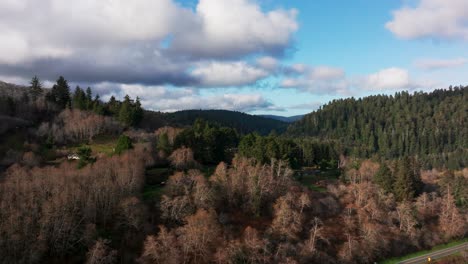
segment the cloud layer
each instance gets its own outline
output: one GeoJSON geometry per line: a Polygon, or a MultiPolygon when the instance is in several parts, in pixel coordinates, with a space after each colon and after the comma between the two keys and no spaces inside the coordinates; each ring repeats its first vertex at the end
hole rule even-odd
{"type": "Polygon", "coordinates": [[[387,23],[385,27],[399,37],[406,39],[428,38],[435,39],[460,39],[468,41],[468,1],[464,0],[419,0],[418,6],[410,7],[406,6],[393,12],[393,20],[387,23]]]}
{"type": "Polygon", "coordinates": [[[245,65],[224,63],[227,60],[240,60],[246,57],[262,55],[280,56],[286,52],[292,42],[292,36],[298,27],[296,20],[297,11],[277,9],[264,12],[254,0],[200,0],[195,9],[186,8],[174,0],[128,0],[101,1],[85,0],[81,1],[49,0],[40,1],[30,0],[0,1],[0,29],[2,36],[0,43],[0,74],[16,74],[27,78],[37,73],[47,79],[63,74],[72,81],[139,83],[155,85],[169,84],[179,86],[193,85],[198,86],[231,86],[239,84],[238,78],[232,78],[224,73],[229,66],[236,72],[246,70],[252,83],[265,74],[259,70],[245,65]],[[219,75],[209,80],[206,75],[208,71],[219,75]]]}
{"type": "Polygon", "coordinates": [[[463,65],[468,64],[468,59],[462,58],[456,58],[454,59],[421,59],[416,61],[415,64],[418,67],[425,70],[433,70],[451,68],[465,66],[463,65]]]}
{"type": "Polygon", "coordinates": [[[246,112],[261,110],[266,111],[283,111],[284,109],[276,106],[259,94],[236,94],[228,93],[220,95],[214,95],[204,96],[196,89],[184,88],[172,89],[162,86],[147,86],[135,84],[131,85],[125,84],[101,83],[95,87],[96,91],[101,94],[103,99],[108,100],[111,95],[121,98],[128,94],[133,98],[140,97],[143,105],[148,109],[166,112],[171,112],[180,110],[195,109],[221,109],[246,112]]]}

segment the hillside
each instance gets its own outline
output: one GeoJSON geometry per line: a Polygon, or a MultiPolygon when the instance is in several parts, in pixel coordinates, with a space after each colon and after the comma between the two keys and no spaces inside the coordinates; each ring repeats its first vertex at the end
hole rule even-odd
{"type": "Polygon", "coordinates": [[[273,130],[279,133],[285,132],[288,123],[281,121],[272,119],[248,114],[240,112],[224,110],[185,110],[172,113],[166,113],[147,111],[145,112],[145,116],[141,124],[142,127],[148,129],[154,129],[163,125],[178,126],[189,126],[193,124],[196,119],[200,118],[210,122],[218,123],[220,125],[235,128],[238,132],[242,134],[254,132],[265,135],[270,133],[273,130]]]}
{"type": "Polygon", "coordinates": [[[422,156],[438,154],[441,162],[449,160],[449,167],[459,167],[466,166],[467,161],[468,135],[468,86],[451,88],[444,90],[436,90],[430,93],[419,92],[412,94],[405,92],[397,93],[392,96],[383,95],[371,96],[360,99],[351,98],[332,101],[318,110],[309,114],[289,127],[287,133],[291,136],[310,136],[325,139],[338,139],[352,155],[369,156],[375,153],[391,158],[409,155],[418,155],[422,156]],[[449,155],[454,155],[455,159],[448,159],[449,155]]]}
{"type": "MultiPolygon", "coordinates": [[[[200,118],[207,121],[234,128],[241,134],[256,132],[263,135],[269,134],[273,130],[279,133],[283,133],[287,127],[287,123],[292,121],[283,121],[265,117],[253,115],[235,111],[221,110],[187,110],[170,113],[157,112],[153,111],[145,110],[144,117],[139,127],[150,130],[154,130],[163,126],[176,126],[183,127],[192,125],[196,119],[200,118]]],[[[12,98],[16,100],[21,100],[24,95],[31,97],[29,87],[7,83],[0,81],[0,114],[7,111],[8,103],[6,102],[7,98],[12,98]],[[3,104],[1,100],[6,100],[3,104]]],[[[43,88],[44,94],[50,90],[43,88]]]]}
{"type": "Polygon", "coordinates": [[[285,122],[290,123],[297,121],[303,118],[305,116],[303,115],[299,115],[291,116],[285,117],[287,116],[269,115],[259,115],[259,116],[272,119],[281,121],[285,122]]]}

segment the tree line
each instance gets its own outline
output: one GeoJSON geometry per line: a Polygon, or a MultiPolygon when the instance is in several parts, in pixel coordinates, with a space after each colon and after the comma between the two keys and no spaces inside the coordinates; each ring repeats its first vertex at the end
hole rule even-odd
{"type": "MultiPolygon", "coordinates": [[[[47,101],[55,104],[61,110],[68,108],[86,111],[91,111],[100,115],[107,115],[115,117],[122,123],[128,126],[135,126],[139,124],[143,117],[144,111],[141,105],[140,99],[137,96],[136,100],[131,99],[128,95],[125,96],[123,101],[119,101],[112,95],[108,102],[104,102],[101,100],[99,95],[93,95],[92,89],[89,87],[85,90],[78,85],[72,93],[67,80],[62,76],[60,76],[49,92],[46,93],[45,97],[47,101]]],[[[31,93],[36,94],[43,87],[37,77],[34,77],[31,82],[31,93]]]]}
{"type": "Polygon", "coordinates": [[[370,157],[375,154],[391,159],[406,156],[418,156],[426,168],[444,165],[452,169],[459,169],[467,166],[468,130],[468,104],[468,86],[458,86],[443,90],[436,90],[430,93],[418,92],[411,94],[407,92],[399,92],[394,95],[379,95],[356,99],[352,98],[335,100],[316,111],[307,115],[301,120],[290,126],[287,133],[292,136],[315,137],[321,139],[331,139],[340,141],[344,147],[347,155],[362,157],[370,157]]]}

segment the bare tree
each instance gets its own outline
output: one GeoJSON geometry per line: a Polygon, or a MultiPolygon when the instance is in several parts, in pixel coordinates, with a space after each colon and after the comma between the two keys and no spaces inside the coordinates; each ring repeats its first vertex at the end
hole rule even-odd
{"type": "Polygon", "coordinates": [[[197,167],[197,163],[194,158],[193,152],[190,148],[182,147],[183,148],[176,149],[169,157],[169,159],[172,165],[177,169],[185,169],[197,167]]]}
{"type": "Polygon", "coordinates": [[[216,215],[214,211],[207,211],[202,209],[197,211],[194,215],[188,216],[186,220],[187,224],[179,228],[178,231],[184,257],[185,260],[189,260],[194,263],[205,262],[209,259],[211,254],[214,253],[221,230],[217,221],[216,215]]]}
{"type": "Polygon", "coordinates": [[[86,264],[111,264],[116,262],[117,256],[117,251],[110,248],[108,245],[111,241],[99,239],[89,251],[87,254],[87,259],[86,264]]]}

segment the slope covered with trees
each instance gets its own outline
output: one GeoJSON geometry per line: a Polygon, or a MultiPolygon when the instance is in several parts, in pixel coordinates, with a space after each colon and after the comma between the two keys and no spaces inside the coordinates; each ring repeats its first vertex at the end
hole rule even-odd
{"type": "MultiPolygon", "coordinates": [[[[7,89],[0,97],[0,120],[11,122],[0,139],[0,165],[0,263],[302,263],[369,263],[468,237],[468,170],[423,170],[420,155],[456,155],[457,145],[464,150],[466,128],[454,124],[466,125],[465,88],[426,94],[374,97],[358,100],[350,99],[332,103],[313,114],[324,126],[301,132],[291,127],[288,134],[275,133],[276,121],[229,111],[184,111],[173,113],[159,113],[142,110],[138,97],[134,100],[127,96],[121,102],[112,97],[106,103],[89,88],[72,90],[62,76],[52,89],[44,89],[36,77],[29,87],[7,89]],[[372,132],[375,138],[392,126],[397,139],[403,136],[403,145],[380,139],[370,148],[362,138],[372,132]],[[406,145],[421,137],[404,131],[408,126],[416,134],[422,130],[433,143],[425,147],[426,152],[406,145]],[[346,135],[348,119],[361,120],[353,126],[357,131],[346,135]],[[384,109],[396,111],[389,118],[384,109]],[[387,143],[387,150],[383,151],[379,142],[387,143]],[[451,138],[437,141],[448,132],[451,138]],[[421,129],[419,118],[427,118],[421,129]],[[410,103],[418,104],[421,115],[410,103]],[[179,127],[163,126],[173,123],[179,127]],[[347,118],[339,117],[345,111],[347,118]],[[366,160],[361,156],[374,156],[366,160]]],[[[459,159],[466,162],[466,156],[460,155],[459,159]]]]}
{"type": "Polygon", "coordinates": [[[153,130],[165,125],[184,127],[192,125],[197,119],[203,119],[209,122],[218,124],[221,126],[230,127],[236,129],[238,133],[243,134],[255,132],[265,135],[273,131],[280,133],[285,131],[287,127],[287,123],[282,121],[272,119],[259,116],[251,115],[242,112],[223,110],[185,110],[171,113],[165,113],[149,111],[146,111],[144,119],[141,125],[144,128],[153,130]]]}
{"type": "Polygon", "coordinates": [[[360,99],[354,98],[335,100],[316,111],[307,115],[301,120],[291,125],[288,129],[287,133],[292,136],[314,137],[339,140],[347,150],[347,154],[355,156],[368,157],[377,154],[387,158],[393,158],[410,155],[417,155],[425,160],[425,165],[433,165],[437,167],[447,166],[451,168],[460,168],[466,166],[468,151],[468,86],[464,87],[451,87],[446,90],[436,90],[430,93],[417,92],[413,94],[405,92],[399,92],[392,96],[383,95],[371,96],[360,99]]]}

